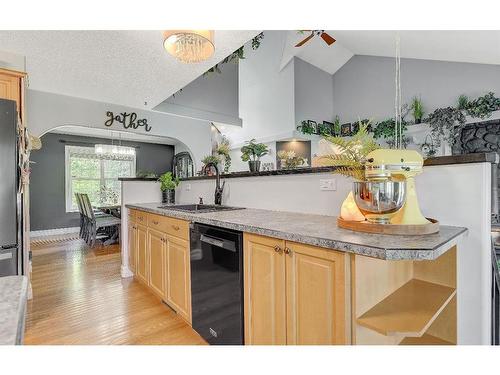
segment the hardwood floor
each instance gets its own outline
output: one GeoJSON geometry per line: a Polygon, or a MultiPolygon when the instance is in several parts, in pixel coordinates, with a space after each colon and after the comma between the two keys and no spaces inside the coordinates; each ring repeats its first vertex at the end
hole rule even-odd
{"type": "Polygon", "coordinates": [[[102,248],[90,249],[80,240],[69,240],[61,241],[39,241],[32,244],[33,258],[32,286],[33,290],[33,299],[29,301],[26,325],[25,344],[191,344],[207,344],[200,336],[172,310],[132,278],[124,279],[120,278],[120,251],[117,245],[102,248]]]}

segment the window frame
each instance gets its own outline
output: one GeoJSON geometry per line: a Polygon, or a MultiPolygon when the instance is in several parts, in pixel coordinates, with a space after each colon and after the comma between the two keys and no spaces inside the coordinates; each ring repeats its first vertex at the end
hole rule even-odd
{"type": "MultiPolygon", "coordinates": [[[[95,150],[95,147],[80,146],[66,145],[65,148],[65,208],[67,213],[79,212],[78,207],[73,207],[72,204],[73,193],[72,188],[72,181],[74,180],[71,175],[71,151],[77,149],[89,149],[95,150]]],[[[101,158],[97,158],[100,163],[100,174],[99,178],[87,178],[83,177],[74,179],[78,180],[82,180],[99,181],[99,186],[103,186],[103,182],[104,183],[109,180],[118,180],[118,179],[107,177],[105,177],[104,162],[107,159],[101,158]]],[[[137,161],[136,156],[134,153],[132,162],[131,175],[135,177],[136,171],[136,165],[137,161]]],[[[119,158],[114,160],[120,160],[119,158]]]]}

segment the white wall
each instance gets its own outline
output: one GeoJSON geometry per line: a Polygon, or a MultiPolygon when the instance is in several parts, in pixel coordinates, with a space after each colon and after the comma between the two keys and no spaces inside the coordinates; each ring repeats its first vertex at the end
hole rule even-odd
{"type": "MultiPolygon", "coordinates": [[[[491,280],[490,225],[490,185],[491,171],[489,163],[468,164],[425,167],[423,174],[417,177],[417,189],[422,211],[426,216],[438,219],[441,224],[468,227],[469,233],[458,245],[458,343],[463,344],[490,344],[491,280]]],[[[341,204],[351,187],[351,181],[341,176],[327,174],[309,174],[305,175],[292,175],[227,179],[222,204],[246,207],[337,216],[340,211],[341,204]],[[336,179],[337,191],[319,191],[319,179],[336,179]]],[[[178,203],[191,203],[198,202],[198,197],[203,197],[206,203],[213,203],[215,181],[211,180],[183,181],[177,191],[178,203]]]]}
{"type": "MultiPolygon", "coordinates": [[[[106,111],[111,111],[117,114],[123,112],[136,112],[139,118],[147,118],[152,130],[147,134],[173,138],[185,144],[191,152],[198,170],[201,166],[201,159],[211,152],[210,122],[206,121],[195,120],[159,112],[138,109],[67,96],[32,90],[27,91],[27,117],[29,131],[36,135],[42,135],[56,127],[67,126],[83,126],[91,128],[103,128],[109,130],[119,130],[140,133],[145,133],[144,128],[132,129],[124,129],[121,124],[116,123],[111,127],[106,127],[103,123],[107,120],[106,111]]],[[[89,135],[93,134],[89,129],[89,135]]]]}

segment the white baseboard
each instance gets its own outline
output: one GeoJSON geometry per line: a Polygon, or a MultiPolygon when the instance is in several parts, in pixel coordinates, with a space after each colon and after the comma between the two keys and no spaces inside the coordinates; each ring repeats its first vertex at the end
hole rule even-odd
{"type": "Polygon", "coordinates": [[[70,227],[68,228],[61,228],[45,230],[31,231],[30,233],[30,237],[40,237],[44,236],[61,235],[66,234],[79,233],[80,228],[78,227],[70,227]]]}

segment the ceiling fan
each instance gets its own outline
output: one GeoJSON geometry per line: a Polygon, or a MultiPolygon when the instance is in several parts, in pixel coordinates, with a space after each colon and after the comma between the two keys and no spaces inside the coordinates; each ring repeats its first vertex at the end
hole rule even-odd
{"type": "Polygon", "coordinates": [[[306,43],[315,36],[320,36],[325,42],[328,46],[332,45],[336,40],[323,30],[298,30],[301,31],[310,31],[310,35],[294,46],[296,47],[300,47],[306,43]]]}

